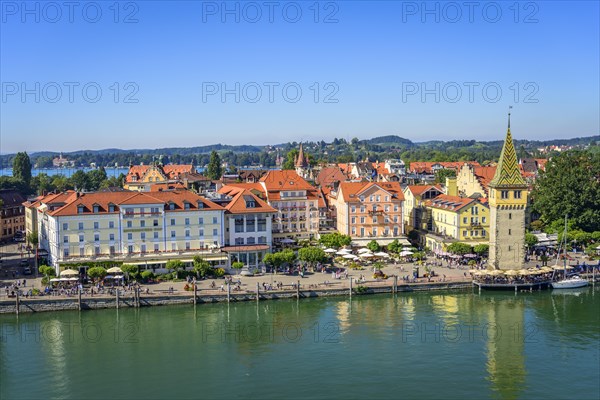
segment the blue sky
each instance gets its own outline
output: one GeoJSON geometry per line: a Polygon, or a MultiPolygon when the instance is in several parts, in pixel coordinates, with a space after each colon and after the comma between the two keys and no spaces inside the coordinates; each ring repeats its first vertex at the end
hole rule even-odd
{"type": "Polygon", "coordinates": [[[63,2],[43,3],[1,2],[0,48],[1,112],[0,152],[117,148],[148,148],[226,144],[273,144],[288,141],[324,140],[397,134],[415,141],[461,139],[495,140],[504,137],[508,105],[513,105],[512,130],[516,139],[548,139],[595,135],[599,133],[600,10],[598,1],[564,2],[475,2],[472,10],[462,2],[271,2],[273,8],[264,2],[173,2],[149,1],[121,2],[78,2],[72,11],[63,2]]]}

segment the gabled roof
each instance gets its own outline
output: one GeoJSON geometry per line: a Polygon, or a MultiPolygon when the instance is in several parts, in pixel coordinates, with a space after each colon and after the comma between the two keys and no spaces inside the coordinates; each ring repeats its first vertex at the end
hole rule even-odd
{"type": "Polygon", "coordinates": [[[404,200],[404,196],[399,182],[341,182],[338,192],[343,194],[343,198],[345,202],[360,202],[360,195],[374,188],[379,188],[391,194],[393,199],[398,200],[404,200]]]}
{"type": "Polygon", "coordinates": [[[433,199],[429,200],[425,203],[428,206],[433,208],[452,211],[457,212],[467,206],[472,204],[476,202],[487,207],[487,199],[483,198],[475,198],[467,197],[451,196],[442,194],[433,199]]]}
{"type": "Polygon", "coordinates": [[[409,171],[416,173],[425,173],[429,174],[433,173],[432,167],[435,165],[438,165],[446,169],[453,169],[457,170],[461,168],[464,163],[474,166],[480,166],[479,162],[473,161],[464,162],[411,162],[409,165],[409,171]]]}
{"type": "Polygon", "coordinates": [[[299,190],[312,190],[316,189],[294,171],[290,170],[270,170],[260,180],[269,192],[274,191],[299,190]]]}
{"type": "Polygon", "coordinates": [[[278,211],[248,190],[242,189],[237,192],[229,203],[224,207],[227,211],[234,214],[257,213],[273,213],[278,211]],[[248,208],[248,202],[253,202],[255,206],[248,208]]]}
{"type": "Polygon", "coordinates": [[[408,190],[415,196],[418,196],[429,190],[434,189],[442,193],[443,193],[443,190],[440,184],[435,184],[437,185],[409,185],[405,188],[408,190]]]}
{"type": "Polygon", "coordinates": [[[20,207],[27,199],[21,195],[18,191],[10,189],[5,189],[0,191],[0,198],[2,204],[1,206],[2,208],[15,207],[20,207]]]}
{"type": "Polygon", "coordinates": [[[329,166],[321,169],[321,170],[317,176],[315,181],[318,185],[322,187],[331,186],[336,182],[342,182],[346,181],[346,177],[339,167],[335,166],[329,166]]]}

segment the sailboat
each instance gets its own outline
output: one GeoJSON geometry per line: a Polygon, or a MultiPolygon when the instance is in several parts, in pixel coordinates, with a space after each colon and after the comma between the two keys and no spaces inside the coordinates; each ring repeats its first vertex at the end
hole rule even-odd
{"type": "Polygon", "coordinates": [[[566,248],[567,242],[567,215],[565,215],[565,227],[563,235],[563,254],[564,274],[563,279],[551,283],[553,289],[570,289],[584,287],[588,285],[587,280],[583,279],[577,275],[567,276],[567,264],[566,266],[567,254],[566,248]]]}

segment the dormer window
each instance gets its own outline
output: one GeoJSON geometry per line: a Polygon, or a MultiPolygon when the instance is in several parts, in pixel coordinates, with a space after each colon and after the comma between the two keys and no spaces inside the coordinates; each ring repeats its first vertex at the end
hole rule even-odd
{"type": "Polygon", "coordinates": [[[175,210],[175,203],[171,202],[169,204],[169,210],[175,210]]]}
{"type": "Polygon", "coordinates": [[[115,205],[113,204],[109,204],[109,212],[115,212],[115,205]]]}
{"type": "Polygon", "coordinates": [[[197,204],[198,208],[199,209],[205,208],[204,207],[204,203],[200,201],[199,200],[197,204]]]}
{"type": "Polygon", "coordinates": [[[93,204],[93,212],[95,213],[99,213],[100,208],[99,205],[95,204],[94,206],[93,204]]]}
{"type": "Polygon", "coordinates": [[[189,210],[190,208],[190,204],[186,202],[184,204],[184,209],[189,210]]]}
{"type": "Polygon", "coordinates": [[[256,205],[255,201],[251,200],[250,201],[246,201],[246,208],[255,208],[256,206],[256,205]]]}
{"type": "Polygon", "coordinates": [[[80,214],[84,213],[84,207],[83,205],[79,205],[77,208],[77,213],[80,214]]]}

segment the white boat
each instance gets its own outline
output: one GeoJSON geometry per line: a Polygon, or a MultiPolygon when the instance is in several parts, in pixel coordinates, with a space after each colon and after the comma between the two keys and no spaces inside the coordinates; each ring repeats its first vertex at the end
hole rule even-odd
{"type": "Polygon", "coordinates": [[[588,281],[582,278],[577,275],[567,276],[567,268],[566,264],[567,254],[566,250],[567,240],[567,215],[565,215],[565,228],[563,236],[563,254],[564,272],[563,279],[551,283],[553,289],[570,289],[584,287],[588,285],[588,281]]]}
{"type": "Polygon", "coordinates": [[[552,283],[552,289],[570,289],[584,287],[588,285],[588,281],[576,275],[574,275],[552,283]]]}

